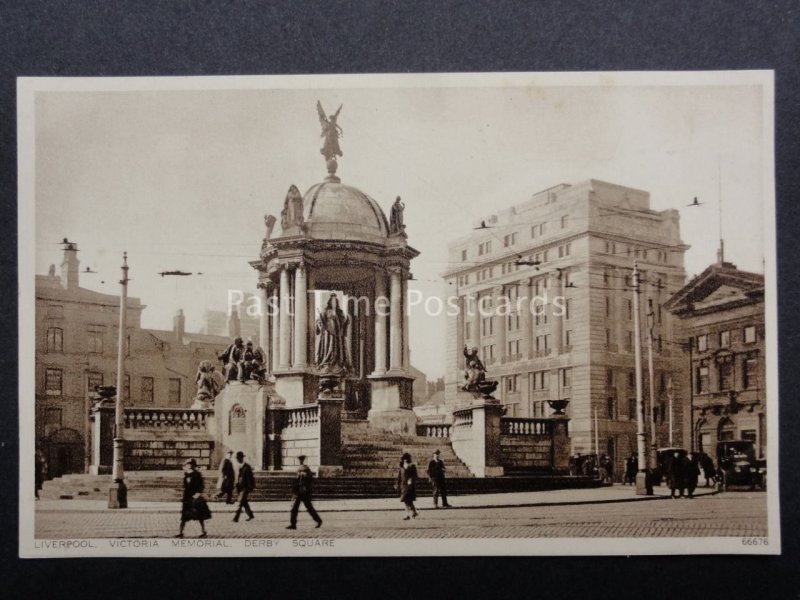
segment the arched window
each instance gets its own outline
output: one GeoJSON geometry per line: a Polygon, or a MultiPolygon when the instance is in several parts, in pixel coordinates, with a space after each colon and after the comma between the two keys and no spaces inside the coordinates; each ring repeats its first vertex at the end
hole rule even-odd
{"type": "Polygon", "coordinates": [[[734,423],[730,419],[726,417],[721,420],[718,426],[718,441],[729,441],[735,439],[736,432],[736,428],[734,423]]]}

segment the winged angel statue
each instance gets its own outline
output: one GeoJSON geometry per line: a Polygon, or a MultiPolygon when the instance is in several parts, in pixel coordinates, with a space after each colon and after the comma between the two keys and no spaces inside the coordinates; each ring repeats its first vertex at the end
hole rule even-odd
{"type": "Polygon", "coordinates": [[[337,123],[337,119],[343,105],[340,105],[339,109],[329,117],[327,117],[320,101],[317,102],[317,108],[322,129],[321,137],[325,138],[324,144],[320,151],[327,161],[336,160],[336,156],[343,156],[338,140],[342,135],[342,129],[337,123]]]}

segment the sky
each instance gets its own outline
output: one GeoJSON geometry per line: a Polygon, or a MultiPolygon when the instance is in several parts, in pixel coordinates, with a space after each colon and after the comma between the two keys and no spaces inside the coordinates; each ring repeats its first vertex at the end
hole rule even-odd
{"type": "MultiPolygon", "coordinates": [[[[413,261],[410,288],[444,297],[446,290],[440,275],[448,268],[447,242],[465,235],[482,218],[556,184],[598,179],[651,192],[651,209],[679,208],[682,240],[691,246],[684,259],[688,277],[714,262],[719,236],[720,197],[726,259],[746,270],[763,272],[766,207],[764,169],[766,159],[762,86],[751,83],[724,84],[623,85],[594,78],[598,85],[562,85],[517,79],[484,81],[478,77],[446,82],[406,77],[399,86],[350,76],[345,85],[330,78],[304,78],[300,87],[281,86],[281,78],[264,78],[244,89],[178,89],[180,85],[164,85],[162,89],[99,91],[38,91],[34,101],[35,264],[37,274],[60,262],[62,238],[78,243],[81,265],[98,273],[81,275],[81,286],[117,295],[122,251],[129,252],[130,293],[147,305],[142,321],[144,327],[170,329],[175,311],[183,308],[189,332],[200,329],[204,309],[225,309],[228,289],[255,291],[256,274],[247,262],[257,258],[264,232],[264,213],[279,215],[288,189],[293,183],[303,192],[326,176],[315,104],[319,99],[329,113],[344,105],[338,121],[343,130],[338,176],[376,199],[387,214],[396,195],[403,197],[409,243],[422,253],[413,261]],[[177,269],[204,274],[182,278],[161,278],[158,272],[177,269]],[[686,207],[696,195],[705,204],[695,208],[686,207]]],[[[411,361],[431,378],[444,374],[445,321],[411,310],[411,361]]]]}

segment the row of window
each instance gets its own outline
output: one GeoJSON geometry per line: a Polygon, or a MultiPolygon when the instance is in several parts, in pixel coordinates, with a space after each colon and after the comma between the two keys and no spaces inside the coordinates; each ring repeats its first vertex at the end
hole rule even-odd
{"type": "MultiPolygon", "coordinates": [[[[44,394],[49,397],[63,397],[64,374],[61,368],[45,368],[44,394]]],[[[144,404],[152,404],[154,400],[155,378],[144,376],[139,378],[141,385],[140,401],[144,404]]],[[[169,378],[168,401],[171,404],[179,405],[181,401],[181,388],[182,382],[180,378],[169,378]]],[[[91,393],[95,392],[96,387],[104,385],[104,374],[97,372],[88,372],[86,379],[86,392],[91,393]]],[[[125,386],[123,397],[126,401],[130,399],[130,375],[126,375],[125,386]]],[[[116,376],[112,376],[112,381],[116,384],[116,376]]]]}
{"type": "MultiPolygon", "coordinates": [[[[546,229],[546,222],[542,222],[531,226],[530,231],[530,238],[535,239],[544,236],[546,229]]],[[[507,248],[515,246],[519,240],[519,232],[513,232],[503,236],[503,246],[507,248]]],[[[492,241],[488,240],[478,244],[478,256],[489,255],[492,251],[492,241]]],[[[569,215],[563,215],[560,219],[560,228],[563,230],[569,228],[569,215]]],[[[467,261],[469,256],[468,249],[462,249],[461,254],[461,258],[462,262],[467,261]]]]}
{"type": "Polygon", "coordinates": [[[739,360],[733,355],[720,357],[715,361],[716,367],[716,378],[717,390],[712,390],[710,385],[711,379],[711,362],[707,360],[701,360],[695,370],[695,391],[700,394],[715,391],[724,392],[736,389],[735,381],[736,363],[740,363],[742,371],[742,389],[754,389],[759,387],[759,377],[758,372],[759,366],[758,355],[755,351],[745,355],[739,360]]]}
{"type": "MultiPolygon", "coordinates": [[[[104,341],[106,333],[106,326],[100,325],[87,325],[86,352],[93,354],[102,354],[104,351],[104,341]]],[[[58,327],[49,327],[46,332],[46,352],[51,353],[64,353],[64,332],[62,328],[58,327]]],[[[126,356],[130,356],[130,336],[127,336],[126,356]]]]}
{"type": "MultiPolygon", "coordinates": [[[[549,389],[551,372],[547,370],[531,372],[527,374],[531,390],[536,391],[545,390],[549,389]]],[[[558,368],[557,375],[559,384],[562,389],[571,387],[572,371],[572,367],[558,368]]],[[[515,374],[504,377],[505,384],[504,390],[511,393],[520,391],[520,378],[525,375],[515,374]]]]}
{"type": "MultiPolygon", "coordinates": [[[[628,257],[637,259],[648,260],[648,257],[653,258],[658,262],[667,264],[669,261],[669,253],[664,250],[656,250],[638,247],[634,245],[629,245],[619,244],[619,254],[624,254],[628,257]]],[[[616,242],[605,240],[605,253],[614,255],[618,254],[616,242]]]]}
{"type": "MultiPolygon", "coordinates": [[[[751,344],[757,342],[757,334],[755,326],[747,326],[739,330],[726,330],[718,332],[715,337],[716,338],[717,348],[730,348],[732,341],[732,331],[741,331],[741,341],[745,344],[751,344]]],[[[700,353],[709,350],[709,334],[704,334],[694,337],[695,347],[700,353]]]]}

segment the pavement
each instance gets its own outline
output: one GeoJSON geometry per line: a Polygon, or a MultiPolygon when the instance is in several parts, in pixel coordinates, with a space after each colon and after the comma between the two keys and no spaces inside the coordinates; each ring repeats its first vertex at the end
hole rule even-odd
{"type": "MultiPolygon", "coordinates": [[[[402,537],[536,537],[767,536],[766,494],[762,492],[736,492],[716,493],[710,488],[700,488],[694,499],[670,499],[668,489],[657,488],[654,496],[636,496],[631,486],[616,485],[602,488],[456,496],[451,497],[452,509],[433,509],[431,497],[420,497],[416,504],[421,516],[411,521],[403,521],[403,507],[397,498],[326,500],[313,502],[324,521],[322,529],[314,529],[314,523],[301,507],[297,531],[286,531],[290,501],[251,503],[256,519],[232,522],[233,506],[212,501],[213,518],[206,524],[210,538],[236,538],[323,537],[329,538],[402,537]]],[[[166,538],[176,534],[181,504],[174,502],[131,502],[125,510],[107,509],[105,501],[74,499],[70,500],[40,500],[35,503],[35,537],[47,539],[80,538],[166,538]]],[[[198,523],[188,523],[186,529],[187,538],[199,534],[198,523]]]]}

